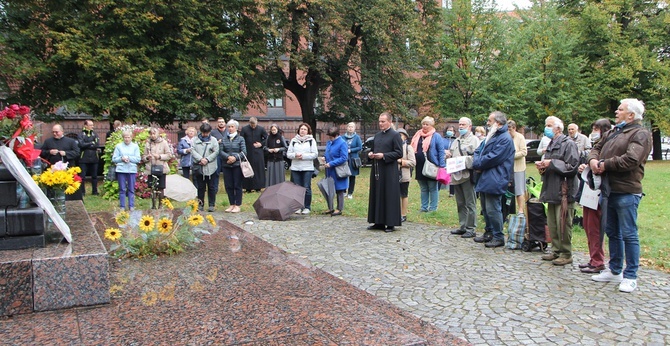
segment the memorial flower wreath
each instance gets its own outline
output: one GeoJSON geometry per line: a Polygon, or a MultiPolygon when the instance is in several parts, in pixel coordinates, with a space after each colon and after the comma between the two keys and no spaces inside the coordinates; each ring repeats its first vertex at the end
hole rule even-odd
{"type": "Polygon", "coordinates": [[[187,202],[187,206],[180,215],[175,216],[174,207],[169,199],[165,198],[162,202],[162,208],[157,211],[149,211],[145,212],[133,211],[129,212],[122,210],[115,215],[115,220],[117,227],[107,228],[104,233],[104,238],[113,242],[109,252],[117,258],[130,257],[140,258],[149,256],[170,255],[180,253],[202,241],[201,236],[216,231],[217,227],[215,219],[210,215],[204,217],[198,213],[198,200],[191,200],[187,202]]]}
{"type": "Polygon", "coordinates": [[[35,160],[39,154],[39,151],[34,149],[35,134],[35,130],[33,126],[31,111],[30,107],[13,104],[0,111],[0,140],[2,144],[6,145],[14,151],[19,159],[25,160],[26,164],[31,165],[33,160],[35,160]]]}

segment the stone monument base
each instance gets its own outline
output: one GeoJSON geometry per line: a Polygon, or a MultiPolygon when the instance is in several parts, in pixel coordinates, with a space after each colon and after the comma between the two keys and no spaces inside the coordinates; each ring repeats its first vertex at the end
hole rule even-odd
{"type": "Polygon", "coordinates": [[[109,267],[106,250],[87,213],[82,201],[67,201],[67,214],[65,219],[72,233],[72,245],[64,241],[57,244],[47,244],[45,248],[0,251],[0,316],[5,316],[68,308],[76,306],[85,306],[110,303],[108,271],[109,267]]]}

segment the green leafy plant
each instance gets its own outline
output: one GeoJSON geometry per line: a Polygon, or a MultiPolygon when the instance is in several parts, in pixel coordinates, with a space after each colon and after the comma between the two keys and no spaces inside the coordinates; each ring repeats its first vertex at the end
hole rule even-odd
{"type": "Polygon", "coordinates": [[[177,212],[169,199],[163,199],[161,209],[142,212],[132,212],[121,211],[116,214],[115,219],[117,226],[105,229],[104,238],[113,242],[110,248],[110,254],[118,258],[131,257],[135,258],[152,257],[163,255],[171,255],[180,253],[200,242],[202,235],[209,234],[217,229],[217,224],[211,214],[204,217],[197,212],[199,204],[197,200],[190,200],[181,213],[177,212]]]}

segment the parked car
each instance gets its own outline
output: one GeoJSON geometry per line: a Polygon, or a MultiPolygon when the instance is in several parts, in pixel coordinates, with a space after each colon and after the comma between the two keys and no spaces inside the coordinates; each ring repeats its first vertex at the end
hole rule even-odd
{"type": "Polygon", "coordinates": [[[527,150],[526,162],[533,162],[541,160],[541,156],[543,156],[537,153],[538,146],[539,148],[540,140],[538,139],[534,139],[530,140],[526,140],[527,150]]]}

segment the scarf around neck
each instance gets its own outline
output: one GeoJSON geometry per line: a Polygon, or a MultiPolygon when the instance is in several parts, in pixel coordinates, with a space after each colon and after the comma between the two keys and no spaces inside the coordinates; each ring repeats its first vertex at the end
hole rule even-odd
{"type": "Polygon", "coordinates": [[[298,134],[295,134],[297,135],[293,138],[297,141],[301,143],[303,143],[313,138],[313,136],[311,135],[307,135],[303,137],[298,134]]]}
{"type": "Polygon", "coordinates": [[[414,135],[411,141],[411,144],[413,148],[417,151],[419,150],[418,146],[419,138],[423,136],[422,148],[421,152],[427,152],[430,146],[433,134],[435,133],[435,129],[433,127],[428,133],[424,133],[424,131],[422,130],[417,131],[414,135]]]}

